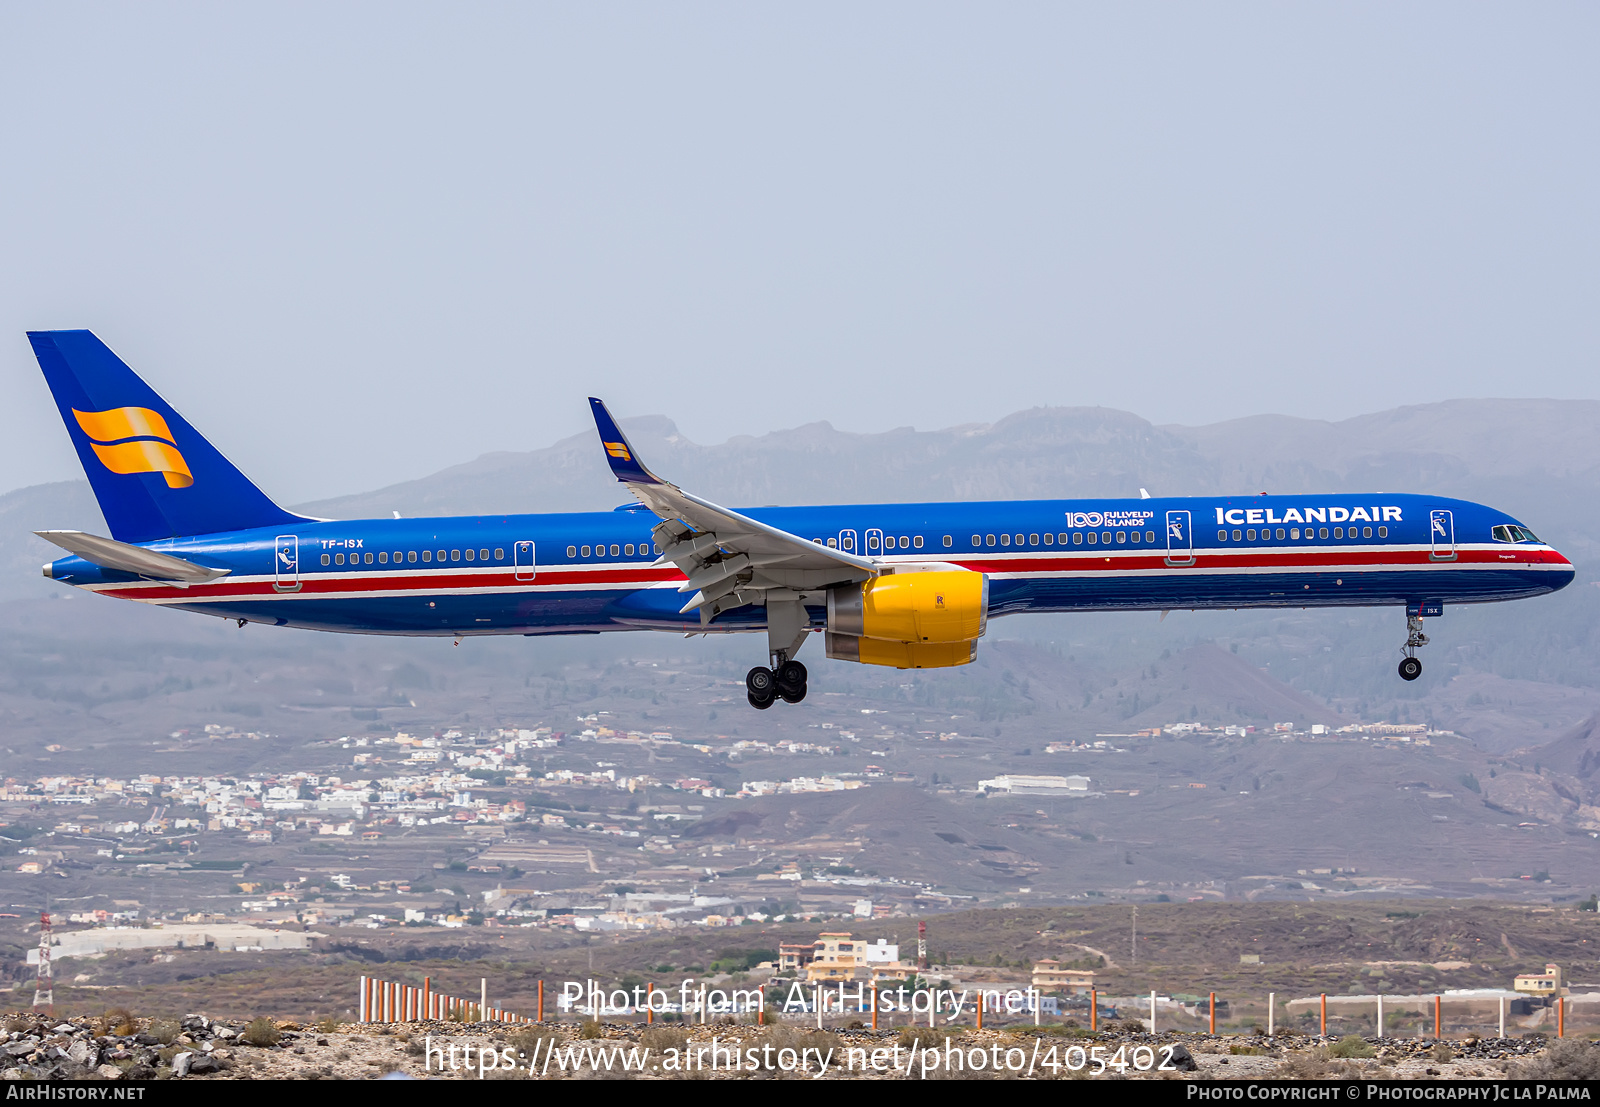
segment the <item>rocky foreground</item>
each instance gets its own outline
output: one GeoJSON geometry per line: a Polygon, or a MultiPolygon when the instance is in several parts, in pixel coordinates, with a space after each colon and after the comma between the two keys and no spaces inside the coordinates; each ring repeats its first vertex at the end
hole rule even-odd
{"type": "Polygon", "coordinates": [[[140,1020],[120,1011],[93,1018],[45,1019],[32,1012],[6,1016],[0,1040],[0,1080],[329,1079],[857,1078],[880,1079],[1266,1079],[1600,1079],[1600,1044],[1582,1040],[1510,1039],[1427,1040],[1146,1034],[1128,1027],[1093,1034],[1074,1028],[831,1030],[726,1024],[692,1027],[551,1023],[536,1027],[454,1023],[341,1024],[328,1020],[313,1026],[259,1019],[243,1024],[191,1014],[180,1020],[140,1020]]]}

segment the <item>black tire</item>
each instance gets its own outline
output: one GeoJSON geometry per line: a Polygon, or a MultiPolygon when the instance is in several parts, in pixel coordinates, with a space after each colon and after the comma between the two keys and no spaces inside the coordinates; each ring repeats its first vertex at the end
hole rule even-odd
{"type": "Polygon", "coordinates": [[[1398,669],[1399,674],[1404,681],[1415,681],[1422,673],[1422,664],[1420,660],[1414,657],[1406,657],[1400,663],[1398,669]]]}
{"type": "Polygon", "coordinates": [[[807,686],[803,683],[796,689],[788,688],[780,685],[779,694],[786,703],[795,704],[802,702],[805,698],[807,693],[807,686]]]}
{"type": "Polygon", "coordinates": [[[804,689],[806,685],[808,676],[806,667],[801,663],[795,660],[788,660],[779,667],[776,673],[776,678],[780,688],[785,687],[792,689],[804,689]]]}
{"type": "Polygon", "coordinates": [[[753,693],[747,692],[747,699],[751,706],[759,710],[765,710],[771,707],[774,701],[771,697],[764,698],[758,697],[753,693]]]}
{"type": "Polygon", "coordinates": [[[763,666],[757,666],[748,671],[746,679],[747,692],[753,699],[766,699],[770,702],[774,695],[776,679],[774,673],[769,669],[763,666]]]}

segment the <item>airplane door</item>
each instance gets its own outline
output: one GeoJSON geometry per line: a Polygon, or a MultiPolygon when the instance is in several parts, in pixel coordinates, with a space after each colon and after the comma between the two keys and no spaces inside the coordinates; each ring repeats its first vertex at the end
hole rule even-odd
{"type": "Polygon", "coordinates": [[[878,528],[865,530],[865,555],[870,556],[882,555],[883,551],[883,532],[878,528]]]}
{"type": "Polygon", "coordinates": [[[533,580],[536,576],[535,553],[535,543],[530,540],[521,540],[515,543],[514,554],[515,580],[533,580]]]}
{"type": "Polygon", "coordinates": [[[854,553],[858,552],[857,547],[857,533],[853,530],[842,530],[838,536],[839,548],[846,552],[854,553]]]}
{"type": "Polygon", "coordinates": [[[280,535],[275,538],[274,564],[275,568],[274,589],[279,592],[298,592],[303,585],[299,579],[298,542],[296,535],[280,535]]]}
{"type": "Polygon", "coordinates": [[[1431,552],[1430,559],[1437,561],[1453,561],[1457,556],[1453,526],[1453,511],[1440,509],[1430,511],[1431,552]]]}
{"type": "Polygon", "coordinates": [[[1166,514],[1167,551],[1166,564],[1176,566],[1194,564],[1191,518],[1189,510],[1169,510],[1166,514]]]}

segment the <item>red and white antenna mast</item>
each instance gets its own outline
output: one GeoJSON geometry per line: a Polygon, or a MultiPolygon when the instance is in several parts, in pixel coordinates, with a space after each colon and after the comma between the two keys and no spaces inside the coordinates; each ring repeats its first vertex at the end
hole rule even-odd
{"type": "Polygon", "coordinates": [[[53,1016],[53,977],[51,961],[51,948],[52,940],[51,917],[47,908],[40,915],[40,929],[38,966],[36,977],[36,989],[32,1004],[36,1008],[44,1007],[53,1016]]]}
{"type": "Polygon", "coordinates": [[[924,970],[928,968],[926,937],[926,922],[919,919],[918,928],[918,954],[917,967],[924,970]]]}

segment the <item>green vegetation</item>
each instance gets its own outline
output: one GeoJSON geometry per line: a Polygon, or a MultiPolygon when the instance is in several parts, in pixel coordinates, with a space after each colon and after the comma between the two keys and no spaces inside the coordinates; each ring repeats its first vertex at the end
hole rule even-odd
{"type": "Polygon", "coordinates": [[[1376,1055],[1373,1046],[1358,1035],[1347,1034],[1329,1048],[1329,1056],[1337,1058],[1345,1059],[1354,1058],[1370,1058],[1376,1055]]]}
{"type": "Polygon", "coordinates": [[[241,1035],[242,1040],[251,1045],[261,1047],[273,1046],[281,1039],[281,1034],[274,1022],[266,1017],[257,1017],[247,1025],[241,1035]]]}

